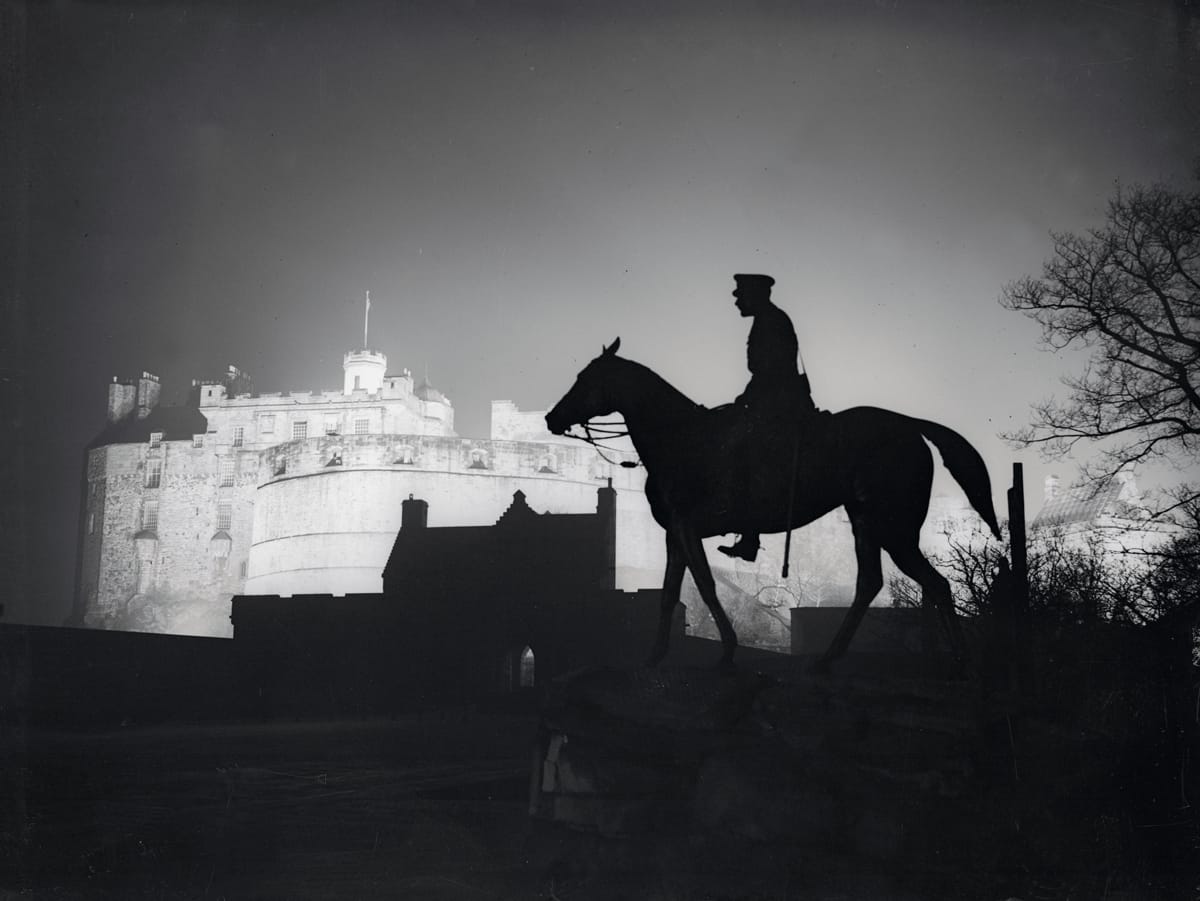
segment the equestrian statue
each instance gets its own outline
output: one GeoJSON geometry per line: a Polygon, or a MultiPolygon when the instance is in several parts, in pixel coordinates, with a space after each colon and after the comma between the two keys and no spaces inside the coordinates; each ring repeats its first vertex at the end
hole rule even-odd
{"type": "Polygon", "coordinates": [[[853,602],[830,646],[813,667],[823,672],[845,652],[870,603],[883,587],[881,551],[886,550],[898,568],[921,586],[923,607],[934,612],[945,630],[956,660],[963,659],[964,644],[948,582],[918,548],[919,531],[927,513],[934,466],[926,439],[940,451],[943,462],[996,537],[1000,537],[987,469],[980,455],[961,435],[942,425],[874,407],[855,407],[836,413],[817,412],[809,396],[807,377],[795,367],[796,339],[789,318],[769,301],[770,276],[738,275],[734,296],[743,315],[756,317],[747,350],[752,382],[735,403],[710,409],[692,401],[645,366],[619,356],[619,337],[581,371],[572,387],[545,417],[550,432],[561,435],[598,417],[619,413],[647,475],[645,489],[653,516],[666,532],[666,560],[659,623],[649,663],[655,666],[667,653],[672,622],[686,568],[714,619],[722,641],[721,665],[732,665],[738,637],[717,596],[702,538],[740,532],[742,539],[722,552],[753,560],[761,533],[789,532],[843,506],[852,525],[858,570],[853,602]]]}

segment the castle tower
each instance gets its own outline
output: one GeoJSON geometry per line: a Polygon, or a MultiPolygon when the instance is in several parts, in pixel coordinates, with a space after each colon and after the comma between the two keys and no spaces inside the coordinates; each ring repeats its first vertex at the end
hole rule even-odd
{"type": "Polygon", "coordinates": [[[344,356],[344,382],[343,395],[348,396],[361,389],[370,395],[381,391],[386,373],[387,360],[385,354],[369,349],[369,331],[370,291],[365,293],[364,328],[362,349],[347,352],[344,356]]]}
{"type": "Polygon", "coordinates": [[[387,363],[386,354],[368,349],[348,351],[344,356],[344,382],[343,395],[349,395],[358,390],[363,390],[370,394],[376,393],[382,389],[387,363]]]}

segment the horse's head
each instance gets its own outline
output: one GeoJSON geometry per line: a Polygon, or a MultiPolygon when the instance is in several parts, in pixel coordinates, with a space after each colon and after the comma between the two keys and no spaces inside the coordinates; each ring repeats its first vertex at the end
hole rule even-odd
{"type": "Polygon", "coordinates": [[[602,353],[588,364],[579,374],[573,386],[545,416],[547,427],[553,434],[560,435],[575,425],[584,423],[595,417],[611,414],[615,408],[610,396],[608,375],[611,371],[620,343],[618,337],[611,345],[602,349],[602,353]]]}

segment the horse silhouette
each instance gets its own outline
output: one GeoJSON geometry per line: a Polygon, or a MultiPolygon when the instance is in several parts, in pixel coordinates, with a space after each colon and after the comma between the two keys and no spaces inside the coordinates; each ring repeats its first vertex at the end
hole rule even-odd
{"type": "Polygon", "coordinates": [[[858,569],[854,599],[831,645],[813,667],[821,672],[846,651],[870,603],[883,586],[881,551],[886,549],[898,568],[921,586],[923,608],[935,611],[947,634],[956,659],[962,659],[963,641],[948,582],[918,549],[918,535],[927,512],[933,473],[933,460],[924,438],[937,447],[947,468],[993,532],[999,538],[988,473],[980,455],[961,435],[939,424],[874,407],[857,407],[808,419],[797,433],[779,424],[758,424],[741,408],[731,406],[708,409],[692,401],[644,365],[617,356],[619,337],[580,372],[573,386],[544,418],[551,433],[561,434],[596,417],[619,413],[647,473],[645,490],[653,516],[666,532],[666,562],[658,630],[648,664],[655,665],[667,654],[672,619],[686,567],[715,622],[722,641],[721,665],[731,665],[737,645],[737,636],[717,596],[702,538],[736,532],[776,533],[807,524],[840,506],[846,509],[853,531],[858,569]]]}

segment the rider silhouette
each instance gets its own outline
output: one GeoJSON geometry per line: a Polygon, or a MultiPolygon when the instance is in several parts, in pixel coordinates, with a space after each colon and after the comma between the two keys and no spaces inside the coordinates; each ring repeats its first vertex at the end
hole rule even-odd
{"type": "MultiPolygon", "coordinates": [[[[773,277],[759,274],[736,274],[733,296],[741,316],[754,319],[747,341],[747,363],[752,379],[735,401],[755,419],[770,423],[796,423],[797,441],[800,422],[815,411],[807,376],[798,371],[798,341],[790,317],[770,300],[773,277]]],[[[758,533],[747,533],[733,545],[718,548],[728,556],[754,561],[760,545],[758,533]]]]}

